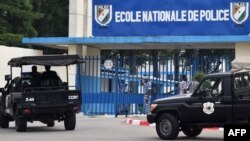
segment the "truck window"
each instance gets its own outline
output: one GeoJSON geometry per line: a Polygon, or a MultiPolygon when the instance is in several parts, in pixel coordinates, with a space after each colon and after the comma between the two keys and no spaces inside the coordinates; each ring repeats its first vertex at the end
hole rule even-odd
{"type": "Polygon", "coordinates": [[[203,81],[202,82],[197,92],[203,96],[206,97],[213,97],[222,96],[223,92],[222,85],[223,79],[221,78],[208,78],[203,81]]]}
{"type": "Polygon", "coordinates": [[[247,73],[242,73],[244,74],[239,74],[234,77],[234,87],[235,89],[248,88],[249,86],[249,74],[247,73]]]}
{"type": "MultiPolygon", "coordinates": [[[[25,90],[26,92],[27,88],[30,88],[31,86],[31,78],[29,77],[24,77],[26,78],[22,78],[22,86],[20,86],[20,88],[22,87],[24,92],[25,90]]],[[[20,85],[20,83],[18,84],[20,85]]],[[[20,89],[20,90],[21,90],[22,89],[20,89]]]]}
{"type": "Polygon", "coordinates": [[[250,99],[250,92],[249,94],[250,89],[249,78],[250,80],[249,73],[240,73],[242,74],[238,74],[234,76],[234,93],[237,99],[250,99]]]}
{"type": "Polygon", "coordinates": [[[13,79],[8,87],[8,93],[11,92],[16,92],[19,88],[18,83],[17,85],[18,81],[19,83],[20,77],[17,77],[13,79]]]}

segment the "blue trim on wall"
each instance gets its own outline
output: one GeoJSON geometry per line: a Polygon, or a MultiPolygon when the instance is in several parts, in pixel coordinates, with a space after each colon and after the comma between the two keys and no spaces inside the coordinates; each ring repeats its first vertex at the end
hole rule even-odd
{"type": "Polygon", "coordinates": [[[96,44],[121,44],[125,43],[129,44],[130,43],[134,44],[145,43],[224,43],[245,42],[250,42],[250,36],[246,35],[239,35],[235,36],[150,36],[146,37],[142,36],[128,37],[130,36],[124,37],[34,37],[32,38],[24,37],[22,41],[23,44],[83,44],[87,45],[96,44]]]}

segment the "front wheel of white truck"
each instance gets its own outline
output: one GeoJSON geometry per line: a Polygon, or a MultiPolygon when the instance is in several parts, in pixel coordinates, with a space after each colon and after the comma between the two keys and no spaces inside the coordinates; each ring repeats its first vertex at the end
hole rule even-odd
{"type": "Polygon", "coordinates": [[[160,115],[157,119],[156,124],[156,129],[157,133],[160,138],[165,140],[168,139],[174,139],[178,136],[179,132],[179,124],[177,119],[174,115],[170,114],[164,114],[160,115]]]}

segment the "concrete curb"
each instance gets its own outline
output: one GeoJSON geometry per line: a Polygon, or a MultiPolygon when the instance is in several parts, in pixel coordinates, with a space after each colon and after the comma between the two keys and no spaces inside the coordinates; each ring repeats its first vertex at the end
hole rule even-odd
{"type": "Polygon", "coordinates": [[[150,124],[145,120],[136,120],[131,118],[127,118],[129,119],[126,119],[126,123],[131,125],[144,126],[155,126],[155,122],[154,124],[150,124]]]}
{"type": "MultiPolygon", "coordinates": [[[[129,119],[126,119],[126,124],[137,126],[155,126],[155,123],[151,124],[150,124],[145,120],[139,120],[131,118],[127,118],[129,119]]],[[[224,131],[224,128],[213,127],[211,128],[204,128],[204,130],[209,130],[212,131],[210,130],[215,131],[224,131]]]]}

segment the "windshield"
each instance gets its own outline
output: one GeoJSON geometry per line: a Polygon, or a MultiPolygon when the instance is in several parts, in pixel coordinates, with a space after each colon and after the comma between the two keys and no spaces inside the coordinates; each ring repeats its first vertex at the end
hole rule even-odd
{"type": "Polygon", "coordinates": [[[198,95],[201,95],[206,97],[209,96],[218,96],[222,94],[222,78],[208,78],[204,79],[201,83],[200,86],[197,91],[198,95]]]}

